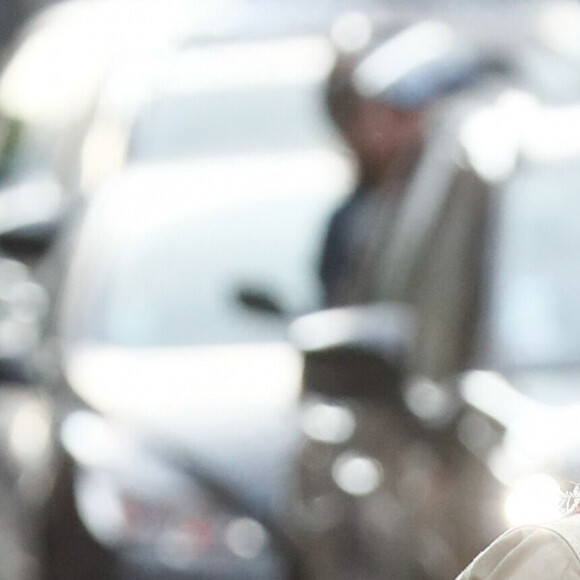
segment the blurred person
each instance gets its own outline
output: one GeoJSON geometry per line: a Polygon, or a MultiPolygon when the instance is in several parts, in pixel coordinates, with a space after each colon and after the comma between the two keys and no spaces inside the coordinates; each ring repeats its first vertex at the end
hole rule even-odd
{"type": "Polygon", "coordinates": [[[446,98],[473,84],[493,64],[472,48],[459,42],[449,27],[439,22],[426,21],[411,24],[397,25],[384,41],[369,46],[358,53],[339,55],[327,85],[327,110],[358,163],[358,181],[350,196],[333,214],[328,225],[319,266],[319,273],[327,307],[367,301],[368,296],[360,280],[369,279],[367,271],[372,260],[373,249],[388,243],[389,230],[396,219],[397,209],[420,161],[438,105],[446,98]]]}
{"type": "Polygon", "coordinates": [[[358,164],[358,181],[350,196],[335,212],[330,219],[324,243],[320,265],[320,275],[326,305],[332,306],[353,301],[356,293],[352,277],[364,252],[364,236],[368,233],[365,225],[372,216],[373,202],[380,192],[383,205],[387,199],[395,206],[415,165],[423,136],[424,114],[422,110],[403,110],[386,102],[361,96],[354,87],[353,76],[359,59],[352,57],[340,57],[328,81],[327,98],[327,110],[353,154],[358,164]]]}

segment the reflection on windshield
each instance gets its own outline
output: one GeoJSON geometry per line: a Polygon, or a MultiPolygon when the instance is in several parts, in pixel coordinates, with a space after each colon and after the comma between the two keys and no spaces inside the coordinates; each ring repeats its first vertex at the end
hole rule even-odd
{"type": "Polygon", "coordinates": [[[550,365],[580,363],[580,229],[577,224],[580,213],[580,168],[576,161],[524,169],[501,197],[503,205],[497,241],[498,257],[492,312],[492,333],[496,338],[497,357],[509,366],[550,365]]]}
{"type": "Polygon", "coordinates": [[[132,131],[128,157],[130,161],[146,161],[174,158],[189,155],[223,155],[264,151],[322,147],[335,143],[336,139],[330,124],[326,122],[322,104],[319,100],[319,86],[310,84],[291,86],[254,86],[238,88],[220,92],[203,91],[186,95],[170,96],[151,102],[139,116],[132,131]]]}

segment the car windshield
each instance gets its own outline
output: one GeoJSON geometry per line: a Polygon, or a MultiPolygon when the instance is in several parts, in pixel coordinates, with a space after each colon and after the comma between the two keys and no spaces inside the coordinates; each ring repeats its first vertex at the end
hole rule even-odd
{"type": "Polygon", "coordinates": [[[317,86],[309,83],[292,87],[280,86],[269,87],[265,86],[240,88],[224,91],[164,97],[150,102],[139,116],[132,130],[128,154],[128,163],[170,159],[175,157],[221,155],[270,150],[289,150],[307,147],[325,147],[335,140],[330,124],[324,122],[324,113],[317,86]]]}
{"type": "Polygon", "coordinates": [[[580,364],[580,229],[577,224],[580,213],[580,168],[576,160],[571,161],[524,167],[502,194],[499,227],[495,240],[497,257],[492,296],[491,321],[494,356],[507,367],[550,366],[580,364]]]}
{"type": "Polygon", "coordinates": [[[336,144],[337,138],[333,126],[327,121],[320,86],[322,78],[330,71],[332,55],[326,41],[313,36],[293,39],[226,44],[222,46],[190,48],[157,63],[151,73],[146,99],[131,123],[127,161],[134,162],[173,159],[186,156],[212,156],[323,147],[336,144]]]}

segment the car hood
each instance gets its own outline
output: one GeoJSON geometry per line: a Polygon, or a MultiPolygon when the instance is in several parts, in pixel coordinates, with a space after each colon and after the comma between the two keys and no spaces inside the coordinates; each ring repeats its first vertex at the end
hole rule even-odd
{"type": "Polygon", "coordinates": [[[251,344],[149,349],[87,346],[75,349],[67,355],[66,372],[68,383],[75,393],[90,406],[115,424],[119,424],[190,458],[193,466],[202,465],[205,473],[213,474],[254,507],[271,512],[283,506],[291,459],[297,438],[297,405],[301,367],[298,354],[286,343],[251,344]]]}

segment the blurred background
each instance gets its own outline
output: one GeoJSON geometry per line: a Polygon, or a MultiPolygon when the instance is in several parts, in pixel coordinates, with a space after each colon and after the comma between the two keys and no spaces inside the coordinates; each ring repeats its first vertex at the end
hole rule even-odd
{"type": "Polygon", "coordinates": [[[580,263],[580,6],[576,1],[342,0],[285,3],[277,0],[0,0],[0,580],[379,580],[441,580],[454,578],[482,548],[509,526],[552,521],[579,507],[580,497],[580,263]]]}

